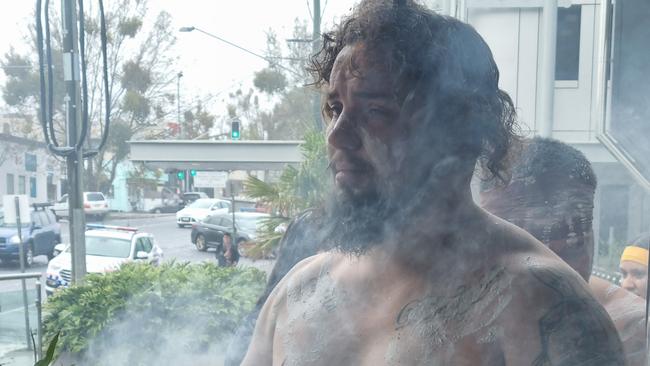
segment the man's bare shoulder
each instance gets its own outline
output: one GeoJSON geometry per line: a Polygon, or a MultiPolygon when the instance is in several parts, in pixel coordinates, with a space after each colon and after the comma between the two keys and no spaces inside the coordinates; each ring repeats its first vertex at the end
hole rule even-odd
{"type": "Polygon", "coordinates": [[[589,282],[589,287],[599,303],[603,306],[612,319],[622,341],[629,366],[646,365],[645,346],[645,300],[628,291],[603,279],[592,276],[589,282]]]}
{"type": "Polygon", "coordinates": [[[586,283],[578,274],[565,264],[547,256],[531,254],[530,256],[520,257],[518,263],[512,263],[508,271],[513,275],[513,299],[504,324],[512,337],[518,337],[522,330],[527,329],[529,334],[534,334],[534,339],[528,338],[532,343],[526,349],[537,349],[533,365],[552,365],[556,364],[579,365],[624,365],[623,348],[617,332],[612,321],[603,308],[594,298],[589,291],[586,283]]]}
{"type": "Polygon", "coordinates": [[[283,355],[274,353],[273,349],[274,339],[276,334],[278,322],[286,315],[287,302],[290,297],[292,292],[298,291],[318,276],[318,270],[321,269],[331,255],[327,253],[322,253],[307,258],[299,262],[287,273],[273,290],[267,299],[261,310],[247,354],[243,360],[242,365],[269,365],[273,364],[276,357],[281,357],[283,355]]]}
{"type": "Polygon", "coordinates": [[[323,252],[306,258],[297,263],[282,279],[271,293],[267,302],[271,306],[276,307],[285,302],[289,293],[298,289],[304,288],[313,281],[322,276],[323,271],[329,271],[334,264],[339,260],[340,254],[331,252],[323,252]]]}

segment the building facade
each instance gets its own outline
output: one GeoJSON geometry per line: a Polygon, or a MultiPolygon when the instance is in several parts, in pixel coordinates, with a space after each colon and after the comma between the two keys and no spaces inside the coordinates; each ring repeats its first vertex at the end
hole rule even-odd
{"type": "Polygon", "coordinates": [[[509,93],[515,103],[523,134],[527,136],[539,135],[558,139],[580,149],[592,163],[598,178],[594,216],[595,239],[599,254],[595,263],[607,267],[617,266],[620,248],[643,232],[650,231],[650,187],[648,183],[650,160],[650,78],[647,74],[650,67],[650,25],[646,22],[650,14],[650,0],[431,0],[428,4],[442,12],[472,24],[490,46],[500,71],[500,87],[509,93]],[[547,9],[557,9],[555,14],[547,9]]]}
{"type": "Polygon", "coordinates": [[[6,133],[0,133],[0,195],[11,194],[23,194],[28,196],[31,203],[53,202],[60,198],[65,182],[62,178],[63,166],[62,162],[50,155],[42,142],[16,136],[6,133]]]}

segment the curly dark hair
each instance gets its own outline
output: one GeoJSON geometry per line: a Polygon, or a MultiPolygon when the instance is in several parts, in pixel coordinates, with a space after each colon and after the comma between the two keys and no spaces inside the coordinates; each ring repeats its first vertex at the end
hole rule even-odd
{"type": "MultiPolygon", "coordinates": [[[[517,145],[517,157],[512,159],[510,169],[511,183],[522,181],[536,182],[539,188],[551,192],[569,188],[578,184],[588,189],[583,192],[593,195],[597,186],[597,178],[589,161],[583,153],[567,144],[552,138],[535,137],[531,139],[521,139],[517,145]]],[[[481,192],[500,187],[499,182],[485,181],[481,183],[481,192]]]]}
{"type": "Polygon", "coordinates": [[[315,76],[315,85],[321,87],[329,83],[334,61],[345,46],[362,43],[367,49],[386,56],[384,60],[391,72],[397,76],[395,90],[397,100],[406,108],[406,104],[416,102],[431,109],[426,118],[429,134],[435,134],[443,130],[448,138],[448,146],[454,153],[480,161],[492,175],[505,180],[509,148],[514,140],[518,139],[515,108],[510,97],[498,87],[499,72],[490,50],[486,43],[472,27],[453,18],[439,15],[410,0],[364,0],[333,31],[322,35],[322,49],[312,57],[310,70],[315,76]]]}

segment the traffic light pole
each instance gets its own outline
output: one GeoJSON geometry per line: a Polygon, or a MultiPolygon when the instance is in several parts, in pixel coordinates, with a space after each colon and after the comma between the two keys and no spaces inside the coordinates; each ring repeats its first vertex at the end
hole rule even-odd
{"type": "MultiPolygon", "coordinates": [[[[81,119],[81,100],[79,87],[80,75],[78,44],[76,4],[74,0],[62,0],[63,15],[62,19],[63,33],[63,60],[64,82],[66,94],[64,98],[65,108],[65,115],[67,126],[67,140],[69,146],[74,146],[79,138],[78,123],[81,119]]],[[[81,282],[86,274],[85,225],[85,218],[83,209],[82,178],[83,150],[80,148],[66,157],[67,167],[67,174],[70,190],[68,194],[69,226],[70,234],[72,282],[77,283],[81,282]]]]}

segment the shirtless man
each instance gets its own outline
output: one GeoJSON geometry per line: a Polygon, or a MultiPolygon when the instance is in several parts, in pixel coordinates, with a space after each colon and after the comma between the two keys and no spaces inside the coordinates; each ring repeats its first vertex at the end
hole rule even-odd
{"type": "Polygon", "coordinates": [[[482,208],[526,230],[551,249],[589,283],[590,290],[595,298],[606,310],[612,319],[623,343],[627,364],[631,366],[645,366],[645,302],[641,298],[601,278],[590,276],[594,252],[593,230],[592,226],[594,194],[596,187],[596,177],[589,162],[582,153],[568,145],[553,139],[535,138],[525,142],[511,170],[512,176],[508,186],[494,186],[484,181],[480,195],[482,208]]]}
{"type": "Polygon", "coordinates": [[[498,89],[498,71],[487,45],[471,27],[451,18],[440,17],[407,0],[389,1],[363,1],[335,32],[327,35],[314,67],[327,94],[324,110],[328,120],[327,140],[336,191],[328,206],[330,239],[337,248],[308,258],[296,265],[275,288],[262,309],[243,366],[289,365],[448,365],[452,366],[503,365],[623,365],[622,347],[612,323],[600,305],[594,301],[581,278],[547,248],[524,231],[482,210],[471,200],[470,181],[478,158],[495,174],[499,174],[513,136],[514,110],[510,97],[498,89]]]}

